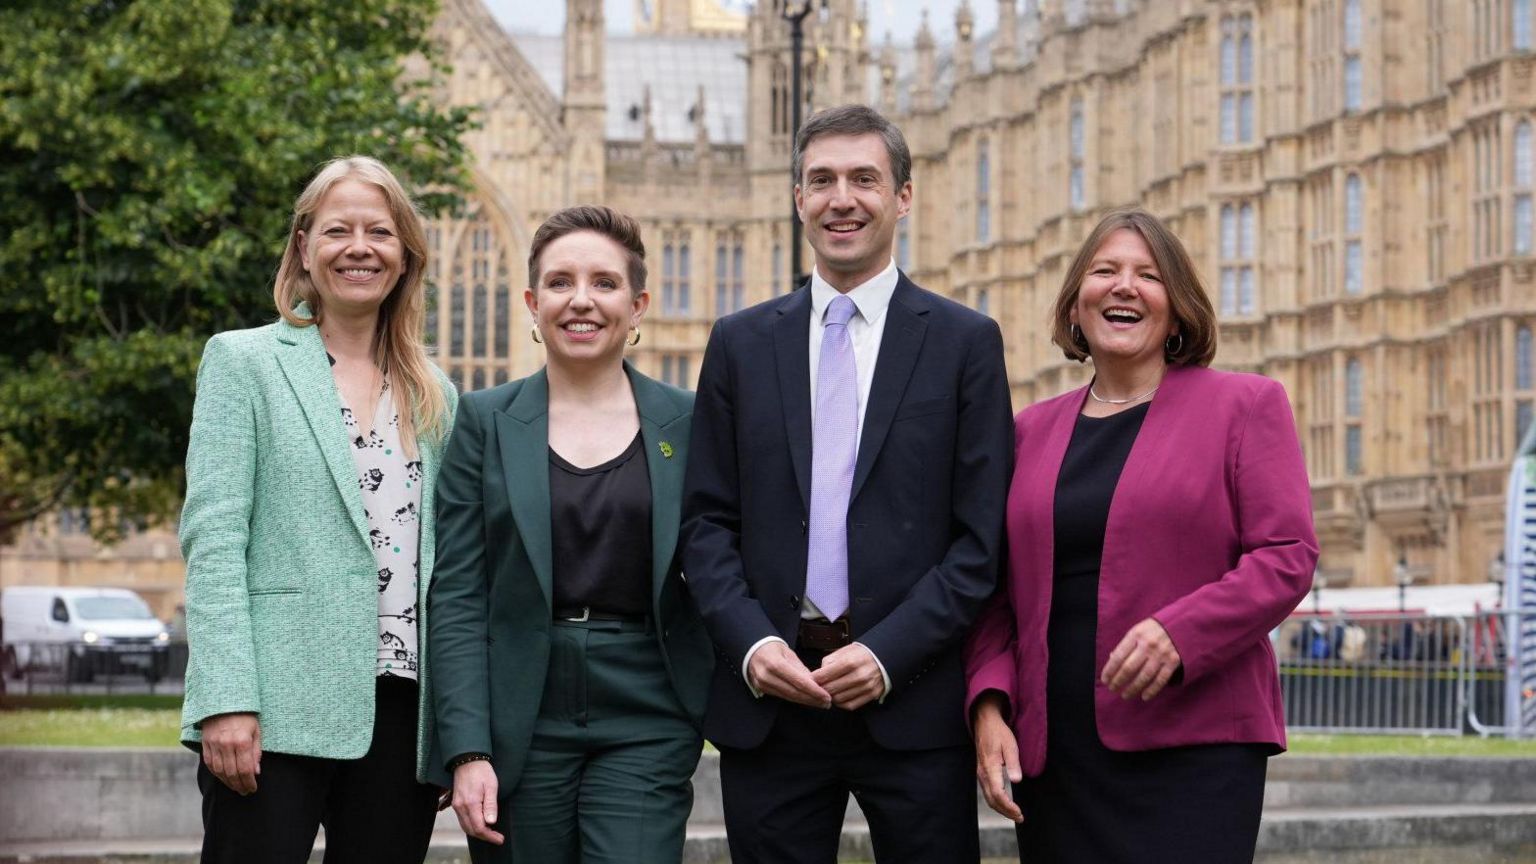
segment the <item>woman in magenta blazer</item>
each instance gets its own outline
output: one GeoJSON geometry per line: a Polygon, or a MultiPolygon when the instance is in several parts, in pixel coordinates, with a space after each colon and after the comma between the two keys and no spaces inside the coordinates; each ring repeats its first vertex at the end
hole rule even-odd
{"type": "Polygon", "coordinates": [[[1267,757],[1284,749],[1285,735],[1276,663],[1267,635],[1306,595],[1317,557],[1308,482],[1289,404],[1281,384],[1261,376],[1210,370],[1216,339],[1215,315],[1182,244],[1158,219],[1139,209],[1107,215],[1079,250],[1057,299],[1052,339],[1070,359],[1094,362],[1090,386],[1029,407],[1015,418],[1016,465],[1007,508],[1008,578],[972,631],[967,647],[968,703],[976,745],[978,778],[991,808],[1017,822],[1022,855],[1032,862],[1251,862],[1257,837],[1267,757]]]}

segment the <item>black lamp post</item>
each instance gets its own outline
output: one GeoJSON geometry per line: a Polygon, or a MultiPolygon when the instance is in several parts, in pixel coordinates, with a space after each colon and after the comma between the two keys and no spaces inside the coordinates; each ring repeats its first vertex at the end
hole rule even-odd
{"type": "MultiPolygon", "coordinates": [[[[780,16],[790,24],[792,55],[791,78],[792,82],[791,147],[798,136],[802,120],[802,54],[804,38],[803,22],[816,4],[813,0],[799,0],[792,2],[781,0],[780,16]]],[[[792,198],[791,203],[791,290],[798,287],[802,280],[802,227],[797,209],[792,198]]],[[[825,10],[826,0],[821,0],[821,6],[825,10]]],[[[794,177],[793,182],[797,184],[800,178],[794,177]]]]}
{"type": "Polygon", "coordinates": [[[1406,588],[1415,581],[1409,569],[1405,552],[1400,552],[1399,558],[1394,568],[1394,576],[1398,587],[1399,599],[1399,613],[1406,613],[1406,588]]]}

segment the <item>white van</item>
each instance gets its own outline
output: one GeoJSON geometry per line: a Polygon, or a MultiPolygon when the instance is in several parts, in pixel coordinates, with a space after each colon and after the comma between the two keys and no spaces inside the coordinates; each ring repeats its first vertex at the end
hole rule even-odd
{"type": "Polygon", "coordinates": [[[128,589],[20,586],[0,590],[0,639],[3,643],[3,666],[17,679],[30,670],[62,670],[71,680],[90,680],[95,673],[138,672],[153,682],[165,674],[170,637],[166,625],[155,617],[141,596],[128,589]]]}

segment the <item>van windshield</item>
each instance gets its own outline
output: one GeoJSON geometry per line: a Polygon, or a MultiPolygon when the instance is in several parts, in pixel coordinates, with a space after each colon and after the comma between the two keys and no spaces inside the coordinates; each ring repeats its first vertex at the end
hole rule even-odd
{"type": "Polygon", "coordinates": [[[125,597],[99,596],[97,597],[83,597],[75,599],[75,607],[79,618],[86,620],[149,620],[154,617],[145,603],[137,598],[125,597]]]}

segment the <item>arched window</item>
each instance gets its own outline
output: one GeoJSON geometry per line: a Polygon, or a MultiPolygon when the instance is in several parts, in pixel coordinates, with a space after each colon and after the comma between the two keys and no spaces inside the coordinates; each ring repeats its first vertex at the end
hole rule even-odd
{"type": "Polygon", "coordinates": [[[691,301],[691,261],[690,248],[686,237],[679,247],[678,254],[677,305],[676,310],[678,314],[686,316],[690,311],[691,301]]]}
{"type": "Polygon", "coordinates": [[[1521,326],[1516,330],[1515,371],[1516,390],[1532,390],[1533,382],[1532,333],[1530,326],[1521,326]]]}
{"type": "Polygon", "coordinates": [[[1346,234],[1358,234],[1362,232],[1363,214],[1363,188],[1361,179],[1358,174],[1351,173],[1346,179],[1345,188],[1345,228],[1346,234]]]}
{"type": "Polygon", "coordinates": [[[1254,136],[1254,44],[1252,15],[1245,15],[1223,18],[1221,28],[1222,35],[1220,53],[1220,137],[1223,144],[1245,143],[1252,141],[1254,136]]]}
{"type": "Polygon", "coordinates": [[[1355,295],[1363,293],[1363,244],[1362,240],[1364,215],[1363,184],[1359,174],[1350,173],[1345,181],[1345,201],[1344,288],[1346,294],[1355,295]]]}
{"type": "Polygon", "coordinates": [[[664,242],[663,251],[661,298],[662,314],[667,315],[674,314],[676,307],[676,257],[675,248],[670,238],[664,242]]]}
{"type": "Polygon", "coordinates": [[[978,144],[976,170],[976,238],[979,243],[987,243],[990,238],[990,194],[991,188],[990,175],[991,171],[989,147],[988,141],[984,137],[978,144]]]}
{"type": "Polygon", "coordinates": [[[718,237],[715,249],[715,267],[714,314],[719,317],[732,311],[729,305],[728,260],[725,233],[721,233],[718,237]]]}
{"type": "Polygon", "coordinates": [[[1344,61],[1344,109],[1350,111],[1360,110],[1363,104],[1363,63],[1361,55],[1363,42],[1364,19],[1360,0],[1345,0],[1344,5],[1343,45],[1344,61]]]}
{"type": "Polygon", "coordinates": [[[484,358],[486,354],[486,335],[489,328],[489,299],[488,287],[484,281],[478,281],[474,284],[473,305],[473,322],[471,344],[471,356],[477,359],[484,358]]]}
{"type": "Polygon", "coordinates": [[[1363,394],[1362,365],[1358,358],[1350,358],[1346,363],[1345,386],[1345,415],[1349,418],[1361,418],[1363,411],[1363,394]]]}
{"type": "Polygon", "coordinates": [[[1255,269],[1256,265],[1256,221],[1254,204],[1245,202],[1241,204],[1224,204],[1220,212],[1220,281],[1220,313],[1224,315],[1251,315],[1257,312],[1255,269]]]}

